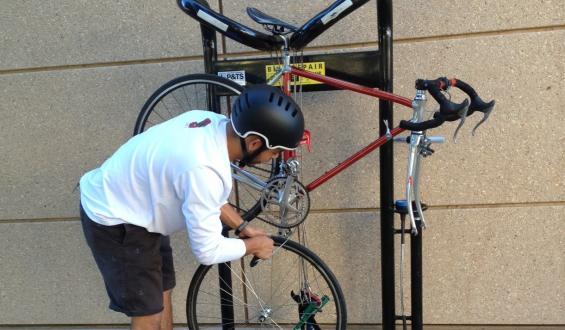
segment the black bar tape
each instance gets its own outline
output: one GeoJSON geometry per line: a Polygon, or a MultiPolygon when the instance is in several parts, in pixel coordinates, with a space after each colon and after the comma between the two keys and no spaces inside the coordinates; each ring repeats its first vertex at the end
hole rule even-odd
{"type": "Polygon", "coordinates": [[[453,79],[455,83],[454,82],[453,87],[457,87],[458,88],[464,92],[472,99],[476,97],[478,97],[478,95],[474,89],[468,84],[461,80],[457,79],[453,79]]]}
{"type": "Polygon", "coordinates": [[[484,113],[494,106],[495,102],[494,100],[489,102],[485,102],[481,99],[473,88],[468,84],[463,81],[454,78],[455,83],[454,86],[458,88],[467,94],[471,100],[467,116],[471,115],[475,111],[483,112],[484,113]]]}
{"type": "MultiPolygon", "coordinates": [[[[416,89],[421,90],[425,90],[429,91],[430,95],[437,101],[440,106],[440,112],[445,115],[449,115],[457,113],[465,107],[469,105],[468,100],[466,100],[459,104],[450,101],[443,95],[441,91],[447,89],[451,85],[451,81],[445,77],[441,77],[434,80],[417,79],[415,83],[416,89]]],[[[471,87],[465,84],[466,86],[471,87]]]]}
{"type": "Polygon", "coordinates": [[[433,118],[440,118],[444,121],[451,122],[461,119],[459,113],[454,113],[446,115],[443,114],[439,112],[435,112],[433,118]]]}
{"type": "Polygon", "coordinates": [[[432,86],[437,88],[441,90],[446,90],[450,85],[450,80],[445,77],[440,77],[434,80],[417,79],[415,83],[415,85],[416,89],[421,90],[429,90],[432,86]]]}
{"type": "Polygon", "coordinates": [[[469,102],[466,98],[462,103],[456,103],[452,102],[445,97],[441,92],[439,87],[435,86],[431,86],[428,90],[434,99],[439,103],[440,107],[440,111],[443,115],[447,115],[456,114],[465,107],[469,106],[469,102]]]}
{"type": "Polygon", "coordinates": [[[248,221],[245,221],[239,225],[235,230],[234,234],[237,236],[239,236],[241,233],[249,223],[248,221]]]}
{"type": "Polygon", "coordinates": [[[409,121],[401,120],[399,126],[401,128],[412,131],[425,131],[425,130],[434,128],[438,127],[444,123],[445,119],[441,116],[437,116],[437,117],[430,120],[418,123],[411,122],[409,121]]]}

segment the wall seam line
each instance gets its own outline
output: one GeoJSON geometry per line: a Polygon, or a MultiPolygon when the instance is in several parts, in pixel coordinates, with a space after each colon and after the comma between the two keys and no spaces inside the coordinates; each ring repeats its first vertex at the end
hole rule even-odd
{"type": "MultiPolygon", "coordinates": [[[[62,65],[14,69],[0,70],[0,75],[45,72],[112,67],[120,66],[153,64],[202,60],[203,55],[194,55],[190,56],[182,56],[166,58],[143,59],[108,62],[85,63],[81,64],[62,65]]],[[[500,36],[522,33],[528,33],[549,32],[561,30],[565,30],[565,24],[539,27],[522,28],[464,33],[449,35],[444,35],[420,37],[400,38],[394,39],[394,44],[407,44],[433,41],[452,40],[468,38],[500,36]]],[[[378,47],[378,42],[361,42],[359,43],[308,47],[303,50],[306,52],[332,50],[338,50],[369,47],[378,47]]],[[[264,56],[270,53],[254,51],[244,51],[246,52],[223,53],[218,55],[219,58],[234,57],[257,56],[264,56]]]]}
{"type": "MultiPolygon", "coordinates": [[[[521,208],[536,207],[554,207],[565,206],[565,201],[553,201],[555,202],[513,203],[479,204],[440,205],[430,205],[428,210],[460,210],[483,209],[521,208]]],[[[63,218],[47,218],[25,219],[10,219],[0,220],[0,224],[32,223],[61,222],[72,222],[81,220],[77,217],[65,217],[63,218]]],[[[381,208],[354,208],[318,209],[310,210],[310,214],[334,214],[357,213],[362,213],[379,212],[381,208]]]]}

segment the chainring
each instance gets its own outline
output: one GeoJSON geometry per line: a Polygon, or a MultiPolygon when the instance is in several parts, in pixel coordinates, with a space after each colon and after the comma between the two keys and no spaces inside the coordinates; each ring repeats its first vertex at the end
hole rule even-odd
{"type": "Polygon", "coordinates": [[[266,187],[262,193],[261,199],[262,215],[260,219],[279,228],[289,229],[297,226],[305,220],[310,210],[310,200],[308,192],[304,186],[300,182],[289,176],[281,176],[269,180],[266,187]]]}

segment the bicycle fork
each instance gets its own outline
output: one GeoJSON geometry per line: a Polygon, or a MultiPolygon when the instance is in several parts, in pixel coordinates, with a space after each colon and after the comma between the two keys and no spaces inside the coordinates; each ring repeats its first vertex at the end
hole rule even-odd
{"type": "MultiPolygon", "coordinates": [[[[426,222],[424,218],[420,189],[419,185],[421,172],[421,163],[423,158],[433,154],[434,150],[429,147],[433,143],[444,143],[444,137],[427,137],[424,131],[412,131],[410,135],[406,140],[404,137],[398,137],[393,140],[397,141],[401,141],[409,143],[407,174],[407,178],[405,194],[407,203],[407,208],[411,223],[411,233],[418,236],[418,230],[416,224],[415,215],[416,213],[422,222],[422,228],[426,228],[426,222]],[[415,206],[416,212],[413,211],[415,206]]],[[[413,102],[414,115],[411,121],[416,122],[420,122],[424,120],[425,104],[426,102],[425,91],[418,90],[413,102]]]]}
{"type": "MultiPolygon", "coordinates": [[[[430,148],[431,142],[444,143],[443,137],[427,137],[424,131],[412,131],[408,137],[397,137],[393,139],[396,141],[401,141],[409,144],[405,198],[405,200],[395,202],[395,211],[400,214],[401,220],[401,228],[395,232],[401,234],[400,259],[400,291],[401,315],[396,318],[402,321],[403,329],[406,329],[408,320],[412,321],[412,328],[418,328],[421,324],[421,297],[421,272],[421,236],[418,231],[418,227],[422,228],[426,228],[426,224],[423,213],[426,207],[421,203],[421,195],[419,185],[421,174],[421,163],[423,158],[428,156],[435,152],[430,148]],[[404,290],[404,270],[405,248],[405,221],[408,214],[411,224],[411,263],[412,303],[412,316],[407,317],[405,313],[404,290]]],[[[416,122],[422,122],[424,118],[426,98],[425,91],[418,90],[413,102],[414,115],[411,121],[416,122]]]]}

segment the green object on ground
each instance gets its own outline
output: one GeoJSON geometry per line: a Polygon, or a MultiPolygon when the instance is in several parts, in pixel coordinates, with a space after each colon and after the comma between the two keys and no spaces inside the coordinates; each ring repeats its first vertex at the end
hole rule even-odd
{"type": "Polygon", "coordinates": [[[302,325],[304,325],[310,318],[311,317],[321,310],[329,301],[330,300],[328,296],[324,295],[321,299],[321,303],[318,307],[316,303],[317,302],[310,302],[303,313],[299,323],[292,329],[294,330],[301,330],[302,325]]]}

